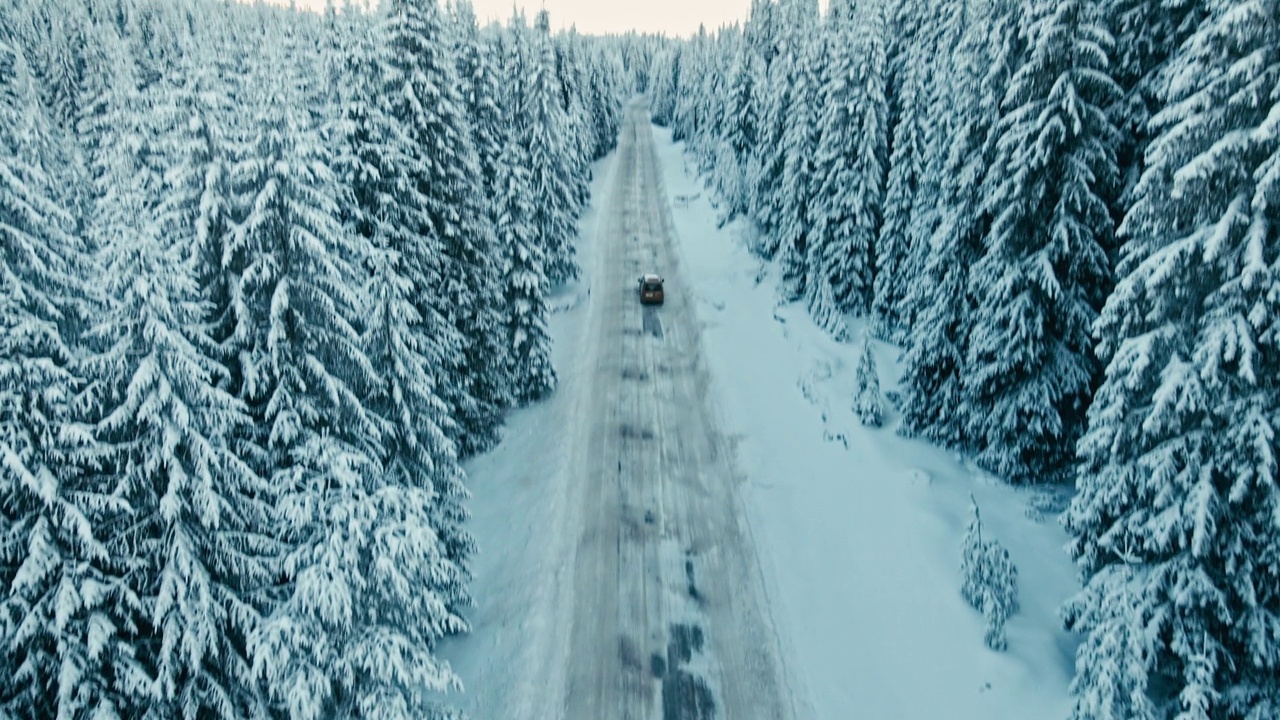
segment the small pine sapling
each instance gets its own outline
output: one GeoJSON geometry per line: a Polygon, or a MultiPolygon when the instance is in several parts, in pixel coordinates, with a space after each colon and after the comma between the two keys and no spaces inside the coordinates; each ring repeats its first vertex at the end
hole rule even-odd
{"type": "Polygon", "coordinates": [[[1019,609],[1017,578],[1017,571],[1006,549],[996,540],[983,541],[979,507],[971,497],[971,518],[963,540],[961,567],[962,579],[962,594],[970,605],[982,612],[986,620],[985,643],[993,650],[1004,650],[1007,645],[1004,630],[1005,621],[1019,609]]]}
{"type": "Polygon", "coordinates": [[[864,339],[856,373],[856,384],[854,409],[862,424],[873,427],[880,427],[883,421],[883,403],[881,395],[877,369],[871,346],[870,337],[864,339]]]}
{"type": "Polygon", "coordinates": [[[983,604],[983,544],[979,512],[976,502],[971,501],[971,519],[967,526],[962,543],[961,571],[962,577],[961,592],[966,601],[975,608],[981,609],[983,604]]]}

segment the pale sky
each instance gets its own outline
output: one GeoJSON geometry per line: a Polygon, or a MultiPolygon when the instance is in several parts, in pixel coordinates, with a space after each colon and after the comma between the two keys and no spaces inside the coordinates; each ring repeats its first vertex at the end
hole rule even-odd
{"type": "MultiPolygon", "coordinates": [[[[746,20],[751,0],[516,0],[513,5],[512,0],[472,0],[481,25],[495,19],[504,22],[511,16],[513,6],[522,7],[530,20],[544,6],[550,13],[553,27],[559,29],[575,24],[580,32],[588,34],[620,33],[635,29],[640,32],[664,32],[669,35],[689,36],[696,32],[699,24],[704,22],[709,32],[729,22],[746,20]]],[[[325,6],[325,0],[296,0],[298,7],[319,10],[325,6]]],[[[289,0],[271,0],[280,4],[289,4],[289,0]]]]}

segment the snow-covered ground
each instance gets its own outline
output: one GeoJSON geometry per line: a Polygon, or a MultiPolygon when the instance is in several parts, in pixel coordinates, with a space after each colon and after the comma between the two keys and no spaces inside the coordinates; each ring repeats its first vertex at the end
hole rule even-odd
{"type": "MultiPolygon", "coordinates": [[[[708,193],[686,168],[681,149],[661,127],[654,130],[682,255],[683,274],[691,284],[713,386],[746,479],[743,493],[792,690],[803,716],[814,720],[1065,717],[1075,639],[1060,629],[1056,608],[1076,587],[1074,572],[1062,549],[1067,538],[1052,517],[1035,512],[1038,496],[1004,485],[938,448],[896,437],[892,413],[884,429],[863,429],[851,411],[857,344],[837,344],[813,325],[799,305],[778,306],[775,277],[746,250],[740,222],[717,228],[708,193]],[[983,619],[960,597],[959,557],[971,494],[979,502],[987,532],[1007,546],[1019,571],[1021,609],[1007,625],[1008,650],[994,653],[983,645],[983,619]]],[[[554,718],[558,708],[513,708],[510,701],[541,696],[526,684],[536,663],[561,656],[566,638],[556,636],[556,584],[564,580],[576,531],[564,481],[563,438],[579,430],[563,425],[582,386],[587,291],[590,276],[558,295],[552,325],[561,387],[549,401],[510,415],[504,441],[496,450],[469,463],[474,533],[482,550],[475,564],[473,633],[441,649],[468,685],[465,694],[451,699],[476,720],[503,720],[513,715],[554,718]]],[[[597,219],[592,209],[583,220],[578,252],[583,268],[595,267],[597,219]]],[[[893,390],[897,376],[897,348],[876,345],[882,389],[893,390]]],[[[599,198],[612,169],[612,156],[595,165],[594,197],[599,198]]]]}

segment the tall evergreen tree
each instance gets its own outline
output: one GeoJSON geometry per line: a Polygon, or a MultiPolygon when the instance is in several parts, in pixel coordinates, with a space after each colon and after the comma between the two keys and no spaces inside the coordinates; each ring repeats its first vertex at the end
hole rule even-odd
{"type": "Polygon", "coordinates": [[[928,113],[931,109],[928,99],[929,80],[927,63],[937,49],[907,46],[900,58],[896,99],[896,119],[892,132],[892,153],[890,157],[885,195],[883,223],[875,247],[875,275],[872,303],[874,333],[882,339],[901,342],[907,329],[905,297],[914,280],[909,274],[908,260],[911,254],[909,231],[912,218],[929,200],[920,193],[926,155],[926,140],[928,113]]]}
{"type": "Polygon", "coordinates": [[[421,272],[434,266],[420,254],[430,249],[416,233],[426,203],[412,178],[414,152],[401,126],[395,122],[384,99],[392,97],[381,53],[386,51],[373,27],[357,28],[344,54],[350,60],[341,84],[350,90],[344,109],[341,140],[334,168],[351,195],[346,227],[372,253],[366,294],[370,303],[361,344],[380,375],[367,404],[388,426],[380,458],[389,483],[407,488],[409,504],[422,499],[412,493],[425,493],[432,502],[427,520],[437,535],[444,561],[428,569],[435,580],[416,582],[423,592],[439,594],[452,612],[471,602],[462,581],[467,578],[466,562],[474,550],[474,541],[461,526],[466,514],[461,502],[467,497],[454,443],[448,438],[454,423],[450,410],[437,391],[441,369],[436,340],[449,321],[429,309],[425,315],[413,304],[416,288],[433,280],[421,272]]]}
{"type": "Polygon", "coordinates": [[[1145,168],[1119,232],[1126,241],[1118,271],[1119,281],[1097,321],[1098,354],[1106,364],[1105,378],[1090,409],[1088,430],[1079,445],[1078,492],[1065,517],[1071,552],[1088,584],[1063,610],[1068,626],[1087,635],[1077,657],[1073,718],[1205,718],[1239,720],[1271,717],[1280,712],[1280,642],[1275,628],[1280,627],[1280,494],[1276,468],[1280,348],[1277,344],[1277,261],[1280,249],[1273,208],[1280,195],[1280,134],[1277,130],[1277,88],[1280,81],[1280,25],[1274,1],[1226,0],[1209,4],[1209,14],[1169,63],[1163,109],[1152,118],[1145,168]]]}
{"type": "Polygon", "coordinates": [[[88,164],[95,163],[104,135],[113,131],[119,119],[108,104],[113,96],[121,73],[127,72],[133,83],[138,84],[133,67],[135,63],[126,43],[114,25],[86,22],[79,32],[87,37],[84,45],[76,51],[79,55],[78,81],[75,88],[76,97],[70,125],[88,164]]]}
{"type": "Polygon", "coordinates": [[[547,325],[549,311],[546,299],[549,284],[545,275],[542,249],[535,240],[530,223],[533,213],[526,160],[523,156],[524,147],[513,136],[507,143],[499,163],[498,196],[501,200],[496,226],[499,239],[505,246],[505,289],[509,315],[505,331],[516,398],[522,404],[540,399],[555,388],[557,378],[551,360],[551,341],[547,325]]]}
{"type": "Polygon", "coordinates": [[[744,213],[748,208],[748,194],[742,191],[744,179],[757,144],[760,122],[757,96],[764,79],[763,62],[744,42],[738,45],[738,56],[732,67],[732,74],[728,81],[719,142],[728,149],[727,166],[717,166],[715,172],[732,215],[744,213]]]}
{"type": "MultiPolygon", "coordinates": [[[[221,344],[231,335],[234,322],[232,274],[222,265],[223,247],[242,209],[231,183],[230,170],[243,151],[235,118],[238,112],[233,100],[237,70],[213,50],[221,40],[210,28],[203,44],[192,42],[165,83],[154,110],[159,135],[157,151],[165,168],[164,191],[159,201],[158,218],[166,237],[165,244],[180,248],[187,256],[185,264],[196,286],[205,328],[200,334],[217,347],[210,352],[225,364],[233,361],[221,344]]],[[[216,381],[226,387],[230,378],[222,372],[216,381]]]]}
{"type": "Polygon", "coordinates": [[[601,158],[616,147],[618,132],[621,126],[624,100],[629,91],[626,85],[626,71],[620,55],[609,44],[595,43],[590,72],[589,102],[590,106],[589,114],[593,121],[592,130],[595,138],[593,159],[601,158]]]}
{"type": "MultiPolygon", "coordinates": [[[[924,112],[929,121],[921,123],[921,172],[915,194],[922,201],[914,204],[906,226],[904,264],[898,274],[904,277],[917,277],[921,264],[917,262],[921,254],[912,252],[914,248],[926,249],[942,220],[941,204],[933,200],[943,195],[943,186],[949,179],[946,168],[949,146],[954,136],[953,129],[961,122],[956,113],[958,102],[957,93],[956,66],[964,61],[956,57],[956,49],[978,9],[971,7],[977,0],[943,0],[932,8],[920,29],[920,49],[939,59],[940,69],[923,76],[921,95],[928,108],[924,112]]],[[[904,300],[899,307],[906,326],[910,328],[910,304],[904,300]]],[[[1022,6],[1018,5],[1018,17],[1026,16],[1022,6]]]]}
{"type": "MultiPolygon", "coordinates": [[[[533,192],[539,200],[534,206],[533,225],[536,239],[545,256],[547,277],[553,285],[576,278],[579,272],[573,242],[577,232],[577,214],[572,185],[567,176],[571,136],[567,118],[560,102],[559,81],[555,71],[555,58],[549,18],[544,9],[538,15],[532,33],[527,35],[523,97],[526,120],[523,126],[533,192]]],[[[526,33],[522,26],[515,26],[513,32],[526,33]]]]}
{"type": "MultiPolygon", "coordinates": [[[[475,376],[473,393],[496,412],[509,407],[513,402],[512,378],[508,372],[507,345],[502,342],[500,326],[508,311],[501,289],[505,247],[495,235],[489,234],[496,224],[497,208],[498,157],[503,149],[503,114],[499,105],[502,95],[500,71],[490,42],[482,37],[469,2],[463,1],[457,5],[454,33],[462,91],[462,110],[470,125],[477,156],[476,181],[479,185],[475,207],[484,213],[485,247],[475,250],[480,254],[472,257],[485,281],[481,286],[488,291],[480,296],[485,306],[461,329],[465,335],[476,333],[469,346],[467,367],[475,376]]],[[[471,451],[486,446],[487,442],[472,443],[471,451]]],[[[492,429],[487,437],[495,440],[492,429]]]]}
{"type": "MultiPolygon", "coordinates": [[[[787,115],[792,103],[792,92],[798,59],[798,3],[790,0],[757,4],[743,32],[743,41],[760,67],[761,81],[756,84],[753,102],[757,119],[757,141],[749,152],[747,186],[752,216],[760,236],[760,245],[757,249],[767,258],[776,258],[783,248],[778,230],[785,213],[782,185],[787,156],[784,145],[784,135],[788,125],[787,115]]],[[[731,58],[725,58],[722,66],[732,62],[731,58]]]]}
{"type": "Polygon", "coordinates": [[[933,234],[941,223],[948,148],[954,136],[950,129],[960,123],[956,111],[968,101],[959,94],[978,91],[974,84],[957,91],[962,81],[956,68],[971,60],[956,54],[964,29],[989,6],[981,0],[943,0],[928,7],[913,3],[903,5],[898,19],[903,25],[896,47],[891,46],[893,141],[884,212],[884,224],[877,239],[873,329],[884,337],[902,341],[913,329],[913,305],[909,299],[911,291],[918,290],[929,256],[933,234]]]}
{"type": "Polygon", "coordinates": [[[502,151],[502,139],[498,136],[504,116],[499,103],[501,93],[501,81],[499,64],[494,58],[492,43],[481,35],[472,3],[468,0],[457,0],[451,3],[454,45],[461,91],[463,113],[470,121],[479,170],[485,198],[492,199],[497,175],[497,157],[502,151]]]}
{"type": "Polygon", "coordinates": [[[483,189],[470,124],[464,114],[456,67],[443,13],[435,0],[394,0],[383,5],[382,31],[388,48],[384,61],[391,116],[402,126],[409,142],[411,177],[423,201],[419,241],[439,250],[422,250],[409,260],[413,265],[438,264],[439,283],[415,286],[415,305],[424,317],[431,311],[447,319],[454,330],[437,338],[442,366],[440,393],[452,409],[459,431],[453,439],[464,457],[492,446],[497,441],[501,420],[497,405],[502,389],[501,357],[484,354],[498,323],[498,272],[491,259],[495,239],[481,202],[483,189]]]}
{"type": "Polygon", "coordinates": [[[590,120],[587,116],[583,93],[585,79],[581,59],[581,39],[574,27],[555,37],[553,43],[556,66],[556,73],[561,95],[561,101],[569,131],[566,161],[569,181],[573,196],[573,214],[576,220],[589,200],[591,172],[590,166],[592,142],[590,128],[590,120]]]}
{"type": "Polygon", "coordinates": [[[743,38],[748,47],[765,63],[766,69],[771,65],[778,51],[778,38],[781,33],[781,7],[778,0],[752,0],[750,13],[743,32],[743,38]]]}
{"type": "Polygon", "coordinates": [[[724,120],[723,107],[727,91],[728,68],[733,58],[733,38],[736,34],[736,29],[724,28],[713,35],[709,35],[702,49],[708,73],[692,79],[691,100],[697,107],[693,115],[699,120],[699,130],[688,139],[702,173],[710,174],[715,168],[718,149],[716,140],[724,133],[720,123],[724,120]]]}
{"type": "Polygon", "coordinates": [[[1113,233],[1105,193],[1114,187],[1116,130],[1104,112],[1118,90],[1109,75],[1107,53],[1111,42],[1091,0],[1037,4],[1027,59],[1011,80],[1000,121],[994,129],[995,157],[984,184],[985,208],[992,218],[983,256],[972,268],[969,283],[977,306],[965,360],[963,413],[967,416],[967,435],[982,466],[1017,483],[1064,477],[1084,423],[1084,413],[1098,374],[1089,331],[1112,281],[1106,253],[1113,233]]]}
{"type": "Polygon", "coordinates": [[[38,4],[29,18],[35,32],[26,45],[26,51],[31,53],[29,60],[39,81],[37,89],[53,123],[63,128],[75,128],[79,104],[85,96],[82,84],[84,67],[83,54],[87,51],[92,52],[88,36],[93,28],[83,0],[69,0],[63,4],[38,4]]]}
{"type": "Polygon", "coordinates": [[[843,312],[867,313],[871,297],[873,241],[880,223],[887,144],[884,87],[885,70],[883,10],[877,6],[855,10],[846,2],[833,3],[829,16],[831,58],[823,94],[823,108],[820,122],[821,134],[815,157],[815,189],[812,208],[813,225],[808,245],[810,277],[807,300],[811,313],[826,330],[841,335],[838,317],[843,312]]]}
{"type": "Polygon", "coordinates": [[[530,163],[525,142],[527,117],[524,110],[528,87],[518,81],[528,60],[527,38],[519,24],[514,23],[505,41],[496,43],[502,64],[501,75],[507,80],[501,102],[507,110],[498,134],[503,148],[498,160],[495,193],[495,228],[504,261],[503,282],[507,310],[503,335],[514,397],[517,403],[523,404],[541,399],[555,387],[557,379],[551,360],[551,341],[547,325],[549,310],[547,299],[550,283],[547,277],[544,248],[538,241],[534,226],[535,218],[530,163]]]}
{"type": "Polygon", "coordinates": [[[710,101],[700,96],[702,83],[712,75],[711,40],[704,25],[700,25],[698,31],[681,53],[676,84],[676,98],[672,116],[673,140],[693,143],[699,140],[707,122],[704,105],[710,101]]]}
{"type": "Polygon", "coordinates": [[[1148,126],[1151,116],[1158,111],[1161,103],[1162,70],[1176,49],[1183,44],[1205,13],[1208,3],[1186,1],[1164,2],[1157,0],[1109,0],[1101,5],[1115,40],[1113,75],[1122,93],[1108,110],[1120,134],[1117,150],[1117,160],[1121,175],[1121,192],[1113,205],[1113,214],[1118,221],[1132,202],[1130,195],[1142,172],[1144,151],[1151,138],[1148,126]]]}
{"type": "Polygon", "coordinates": [[[820,111],[822,73],[818,65],[820,58],[825,56],[824,37],[819,33],[816,18],[804,13],[800,18],[804,22],[795,36],[796,58],[786,126],[783,133],[784,160],[780,193],[782,210],[777,229],[786,292],[792,299],[804,297],[809,282],[808,239],[811,226],[815,168],[814,155],[819,139],[818,115],[820,111]]]}
{"type": "Polygon", "coordinates": [[[981,255],[982,240],[991,220],[982,207],[981,187],[995,150],[989,134],[999,118],[999,105],[1022,52],[1020,6],[1016,0],[1000,0],[989,5],[970,22],[958,48],[954,101],[955,123],[946,158],[941,184],[939,225],[926,243],[917,241],[909,247],[908,273],[922,279],[912,283],[904,302],[911,329],[902,382],[904,391],[902,431],[908,435],[926,437],[955,448],[964,445],[964,419],[960,412],[965,355],[974,306],[968,286],[968,271],[981,255]]]}
{"type": "Polygon", "coordinates": [[[765,56],[760,56],[765,82],[757,86],[756,98],[751,98],[758,117],[757,141],[751,149],[751,172],[749,188],[752,204],[752,214],[762,238],[764,257],[774,258],[781,248],[778,230],[784,210],[781,188],[786,160],[784,134],[789,121],[787,114],[790,109],[796,60],[794,49],[794,33],[788,21],[789,5],[773,5],[770,16],[774,18],[765,56]]]}
{"type": "Polygon", "coordinates": [[[654,123],[660,126],[669,127],[673,125],[678,92],[677,83],[680,76],[680,64],[686,45],[681,44],[668,47],[656,55],[651,73],[651,86],[649,91],[651,115],[654,123]]]}

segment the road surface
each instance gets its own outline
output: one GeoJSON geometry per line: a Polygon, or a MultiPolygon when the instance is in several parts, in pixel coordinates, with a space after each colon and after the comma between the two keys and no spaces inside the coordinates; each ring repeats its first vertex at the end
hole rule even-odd
{"type": "Polygon", "coordinates": [[[542,687],[538,694],[563,708],[543,707],[540,718],[557,714],[565,720],[788,720],[795,715],[777,651],[777,640],[763,596],[755,549],[742,507],[733,448],[720,429],[687,278],[682,275],[646,107],[636,102],[628,106],[611,175],[600,203],[595,267],[586,268],[591,284],[583,359],[589,369],[566,421],[583,430],[567,432],[569,519],[579,524],[559,595],[567,643],[545,660],[566,663],[563,668],[530,668],[531,673],[561,687],[542,687]],[[665,277],[666,305],[643,307],[638,302],[637,279],[648,271],[665,277]]]}

